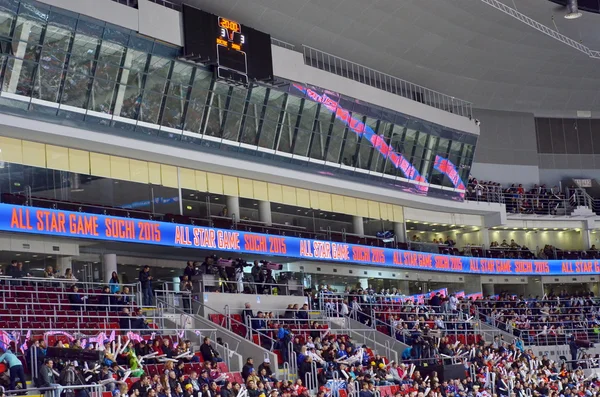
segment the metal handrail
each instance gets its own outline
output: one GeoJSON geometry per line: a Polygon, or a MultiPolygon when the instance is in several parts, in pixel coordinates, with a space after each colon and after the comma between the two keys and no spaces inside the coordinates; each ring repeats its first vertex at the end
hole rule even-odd
{"type": "Polygon", "coordinates": [[[442,110],[462,116],[471,118],[473,116],[472,109],[472,103],[435,91],[368,67],[328,53],[309,46],[303,45],[304,60],[307,65],[357,81],[371,86],[433,107],[442,110]]]}

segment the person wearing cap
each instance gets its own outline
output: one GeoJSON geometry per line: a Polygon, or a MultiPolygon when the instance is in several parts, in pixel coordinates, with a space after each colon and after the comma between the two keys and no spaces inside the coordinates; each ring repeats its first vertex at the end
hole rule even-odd
{"type": "Polygon", "coordinates": [[[270,360],[267,356],[267,358],[265,358],[262,364],[260,364],[258,368],[258,372],[260,373],[264,370],[267,377],[272,378],[274,378],[272,370],[270,366],[270,360]]]}
{"type": "Polygon", "coordinates": [[[251,367],[250,372],[246,380],[247,384],[248,383],[252,381],[256,383],[257,385],[260,380],[260,378],[258,377],[254,368],[252,368],[251,367]]]}
{"type": "Polygon", "coordinates": [[[187,383],[184,387],[184,392],[183,397],[193,397],[194,395],[194,389],[191,383],[187,383]]]}

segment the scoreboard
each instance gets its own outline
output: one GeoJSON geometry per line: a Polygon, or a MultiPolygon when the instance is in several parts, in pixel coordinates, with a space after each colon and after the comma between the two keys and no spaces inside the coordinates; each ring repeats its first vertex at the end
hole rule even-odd
{"type": "Polygon", "coordinates": [[[243,84],[248,84],[254,81],[269,81],[273,79],[273,67],[270,35],[241,24],[236,21],[209,13],[188,5],[184,4],[183,9],[184,41],[184,57],[189,60],[214,66],[218,77],[243,84]]]}

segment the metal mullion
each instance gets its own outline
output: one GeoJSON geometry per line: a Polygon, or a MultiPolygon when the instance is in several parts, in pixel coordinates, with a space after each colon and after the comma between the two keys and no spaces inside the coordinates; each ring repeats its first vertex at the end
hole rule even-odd
{"type": "Polygon", "coordinates": [[[273,142],[273,147],[276,151],[278,149],[279,141],[281,137],[281,133],[286,113],[287,104],[289,99],[289,94],[284,94],[285,96],[283,102],[282,100],[282,104],[276,128],[274,141],[273,142]]]}
{"type": "MultiPolygon", "coordinates": [[[[357,165],[359,158],[359,154],[362,141],[364,137],[364,128],[362,132],[357,140],[355,152],[353,158],[356,159],[356,164],[353,164],[354,167],[357,167],[357,165]]],[[[366,127],[366,116],[363,116],[361,120],[364,126],[365,129],[366,127]]]]}
{"type": "MultiPolygon", "coordinates": [[[[373,157],[374,153],[377,149],[373,146],[371,146],[371,149],[369,155],[368,163],[365,169],[367,170],[371,170],[371,164],[373,157]]],[[[382,120],[377,119],[376,124],[376,125],[374,132],[376,136],[378,133],[381,121],[382,120]]],[[[366,125],[365,123],[365,127],[366,129],[366,125]]]]}
{"type": "Polygon", "coordinates": [[[162,119],[164,115],[164,111],[165,109],[168,92],[169,89],[171,84],[171,80],[175,66],[175,61],[171,61],[170,63],[171,63],[167,77],[167,80],[163,90],[163,96],[162,98],[158,116],[157,120],[157,124],[162,126],[162,119]]]}
{"type": "Polygon", "coordinates": [[[131,49],[125,46],[124,45],[125,50],[122,54],[121,59],[119,63],[119,70],[117,74],[116,79],[114,82],[115,90],[114,88],[112,99],[111,98],[110,114],[114,114],[114,110],[116,106],[116,102],[118,95],[118,88],[121,84],[122,74],[123,76],[123,70],[125,66],[125,62],[127,55],[127,51],[131,49]]]}
{"type": "Polygon", "coordinates": [[[139,109],[136,110],[136,116],[135,120],[139,121],[141,114],[142,105],[144,100],[145,90],[146,90],[145,85],[146,83],[149,70],[152,57],[152,53],[148,53],[146,62],[142,76],[141,86],[140,87],[141,91],[139,95],[140,100],[139,103],[139,109]]]}
{"type": "Polygon", "coordinates": [[[253,89],[258,86],[254,86],[247,89],[247,94],[245,100],[244,106],[240,122],[240,125],[238,133],[238,137],[237,142],[241,142],[247,117],[247,113],[250,106],[250,101],[252,94],[253,89]]]}
{"type": "Polygon", "coordinates": [[[199,68],[193,67],[187,91],[185,98],[184,108],[182,113],[181,122],[181,128],[183,131],[185,124],[185,123],[187,116],[189,105],[191,99],[191,95],[193,90],[193,84],[196,76],[196,72],[199,68]]]}
{"type": "Polygon", "coordinates": [[[98,61],[102,45],[103,40],[98,39],[97,43],[97,47],[95,52],[93,61],[93,65],[90,76],[88,78],[88,86],[85,99],[83,105],[83,109],[88,109],[92,90],[98,63],[98,61]]]}
{"type": "MultiPolygon", "coordinates": [[[[311,152],[317,127],[320,114],[321,110],[323,106],[324,105],[320,104],[319,105],[316,112],[315,113],[314,121],[313,122],[313,126],[309,140],[308,148],[307,153],[307,157],[311,158],[311,152]]],[[[319,133],[320,135],[320,130],[319,133]]]]}
{"type": "Polygon", "coordinates": [[[229,112],[229,107],[231,103],[231,99],[233,94],[234,87],[230,85],[227,95],[225,105],[223,110],[224,112],[222,117],[221,124],[219,131],[220,135],[220,138],[222,138],[224,134],[224,131],[228,116],[229,112]]]}
{"type": "Polygon", "coordinates": [[[43,46],[48,25],[46,24],[42,30],[38,46],[40,49],[35,62],[37,65],[32,72],[31,81],[32,86],[31,87],[31,97],[33,97],[33,95],[35,84],[36,75],[37,75],[40,65],[40,60],[43,49],[43,46]]]}
{"type": "Polygon", "coordinates": [[[65,82],[67,78],[69,62],[70,62],[72,52],[76,34],[77,34],[77,27],[81,20],[78,20],[76,25],[72,33],[67,50],[65,56],[65,60],[63,66],[63,71],[58,95],[58,99],[57,103],[61,105],[63,97],[64,94],[65,82]]]}
{"type": "Polygon", "coordinates": [[[200,127],[200,131],[202,131],[203,136],[206,132],[207,127],[211,109],[211,105],[214,97],[214,90],[216,82],[214,76],[211,80],[210,86],[208,88],[208,93],[206,99],[204,108],[204,112],[200,127]]]}
{"type": "MultiPolygon", "coordinates": [[[[265,94],[264,101],[263,99],[263,104],[260,115],[259,120],[256,137],[255,144],[257,147],[260,140],[262,130],[264,123],[264,118],[266,114],[267,107],[271,92],[272,89],[268,89],[265,94]]],[[[276,137],[275,135],[273,144],[275,144],[277,136],[276,137]]],[[[285,105],[285,100],[284,103],[285,105]]]]}
{"type": "Polygon", "coordinates": [[[335,120],[335,111],[332,115],[331,120],[329,124],[329,128],[327,134],[327,136],[323,150],[324,153],[323,156],[325,160],[327,159],[327,155],[329,148],[332,136],[335,120]]]}
{"type": "Polygon", "coordinates": [[[304,104],[306,103],[306,99],[302,97],[301,101],[294,129],[294,131],[291,144],[290,145],[290,151],[293,155],[295,148],[296,142],[302,116],[302,114],[304,110],[304,104]]]}

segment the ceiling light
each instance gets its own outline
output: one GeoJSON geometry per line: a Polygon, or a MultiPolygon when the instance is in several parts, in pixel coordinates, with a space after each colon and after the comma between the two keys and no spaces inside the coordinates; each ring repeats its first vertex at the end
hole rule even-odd
{"type": "Polygon", "coordinates": [[[22,255],[18,253],[16,254],[15,255],[15,256],[19,256],[22,255]]]}
{"type": "Polygon", "coordinates": [[[558,230],[558,228],[554,228],[554,230],[558,230]]]}
{"type": "Polygon", "coordinates": [[[566,230],[570,230],[567,228],[563,228],[563,230],[568,231],[566,230]]]}
{"type": "Polygon", "coordinates": [[[39,255],[34,255],[36,254],[33,255],[31,256],[35,258],[39,255]]]}
{"type": "Polygon", "coordinates": [[[432,231],[436,231],[436,229],[432,229],[432,231]]]}
{"type": "Polygon", "coordinates": [[[281,209],[281,206],[277,206],[279,207],[276,207],[276,209],[281,209]]]}
{"type": "MultiPolygon", "coordinates": [[[[257,206],[258,204],[257,203],[253,203],[253,206],[257,206]]],[[[299,209],[298,211],[300,211],[299,209]]]]}
{"type": "Polygon", "coordinates": [[[576,0],[568,0],[567,3],[567,13],[564,17],[565,19],[569,19],[570,20],[579,18],[583,15],[582,14],[578,9],[578,1],[576,0]]]}
{"type": "Polygon", "coordinates": [[[192,193],[190,193],[190,197],[194,197],[195,195],[192,193]]]}
{"type": "Polygon", "coordinates": [[[438,224],[437,223],[433,223],[432,226],[437,226],[438,224]]]}
{"type": "Polygon", "coordinates": [[[26,260],[25,263],[30,263],[30,261],[28,260],[26,260]]]}
{"type": "Polygon", "coordinates": [[[217,201],[220,199],[217,197],[216,197],[213,199],[217,201]]]}

